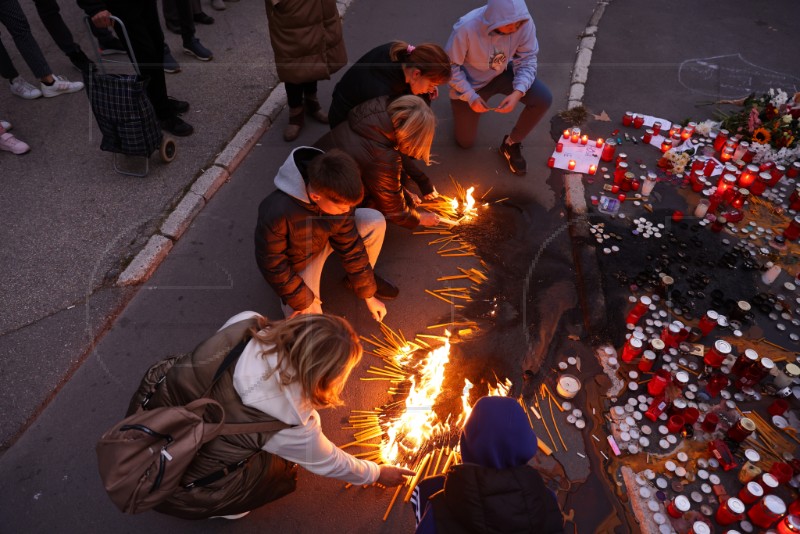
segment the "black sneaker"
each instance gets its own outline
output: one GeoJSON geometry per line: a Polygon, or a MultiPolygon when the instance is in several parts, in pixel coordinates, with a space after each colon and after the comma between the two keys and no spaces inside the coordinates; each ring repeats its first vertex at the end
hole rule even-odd
{"type": "Polygon", "coordinates": [[[176,73],[181,72],[181,68],[179,64],[172,55],[170,50],[167,44],[165,42],[164,46],[163,59],[163,69],[165,73],[176,73]]]}
{"type": "Polygon", "coordinates": [[[183,137],[191,135],[194,131],[194,129],[191,125],[184,121],[179,116],[175,116],[168,119],[160,120],[162,130],[166,131],[176,136],[183,137]]]}
{"type": "Polygon", "coordinates": [[[168,97],[169,106],[171,111],[175,114],[180,115],[187,112],[190,106],[188,102],[180,100],[170,97],[168,97]]]}
{"type": "Polygon", "coordinates": [[[214,23],[215,19],[204,12],[200,11],[200,12],[194,14],[193,17],[194,22],[207,25],[210,25],[214,23]]]}
{"type": "Polygon", "coordinates": [[[202,45],[198,38],[194,38],[189,42],[183,44],[183,49],[186,54],[194,57],[202,61],[208,61],[213,59],[213,53],[202,45]]]}
{"type": "Polygon", "coordinates": [[[506,135],[503,139],[501,146],[499,149],[500,154],[505,157],[512,172],[517,175],[525,175],[527,170],[527,163],[521,153],[522,143],[516,143],[510,144],[506,143],[508,136],[506,135]]]}
{"type": "MultiPolygon", "coordinates": [[[[374,295],[377,298],[381,300],[394,300],[399,294],[399,288],[389,281],[374,273],[374,277],[377,285],[377,289],[374,295]]],[[[352,291],[353,289],[352,285],[348,277],[346,276],[342,281],[343,285],[348,289],[352,291]]]]}

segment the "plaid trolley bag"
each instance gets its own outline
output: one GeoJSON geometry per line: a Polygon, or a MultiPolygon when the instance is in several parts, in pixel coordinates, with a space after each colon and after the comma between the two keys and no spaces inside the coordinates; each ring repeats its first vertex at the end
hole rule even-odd
{"type": "MultiPolygon", "coordinates": [[[[155,150],[159,150],[163,161],[169,163],[174,159],[176,150],[174,141],[163,135],[153,107],[146,94],[146,82],[141,75],[124,25],[118,17],[111,17],[122,30],[128,49],[130,58],[135,74],[113,74],[107,72],[97,48],[97,63],[83,73],[88,98],[97,123],[102,134],[101,150],[115,153],[114,166],[117,173],[142,177],[147,175],[149,167],[149,158],[155,150]],[[117,154],[142,157],[145,162],[143,173],[120,168],[116,159],[117,154]]],[[[86,16],[85,21],[88,27],[92,24],[90,19],[86,16]]]]}

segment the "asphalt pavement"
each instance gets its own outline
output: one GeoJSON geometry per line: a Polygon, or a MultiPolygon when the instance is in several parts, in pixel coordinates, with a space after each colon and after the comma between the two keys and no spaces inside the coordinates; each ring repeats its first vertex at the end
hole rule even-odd
{"type": "MultiPolygon", "coordinates": [[[[414,528],[408,505],[396,506],[386,523],[381,520],[392,493],[374,488],[346,488],[339,482],[301,473],[297,492],[232,525],[220,520],[189,523],[154,513],[123,517],[105,496],[96,473],[93,445],[103,430],[120,417],[145,368],[162,357],[191,349],[232,315],[248,308],[273,317],[280,315],[279,302],[259,275],[253,258],[252,235],[258,202],[273,189],[272,178],[292,146],[313,143],[326,129],[311,123],[295,144],[285,144],[280,135],[287,113],[277,115],[276,125],[237,151],[229,182],[203,202],[190,227],[178,238],[154,274],[143,285],[121,288],[115,282],[129,260],[142,249],[202,170],[211,167],[226,145],[263,105],[275,84],[262,4],[243,1],[218,14],[215,26],[200,28],[199,38],[218,55],[207,65],[181,57],[185,72],[167,78],[172,93],[193,103],[191,120],[199,129],[193,137],[179,140],[179,158],[169,166],[155,163],[147,179],[120,178],[111,170],[110,155],[101,152],[84,93],[25,103],[5,93],[0,96],[0,116],[15,123],[15,132],[34,148],[22,159],[0,153],[2,228],[3,311],[0,345],[4,386],[0,406],[8,448],[0,459],[2,531],[15,532],[70,531],[103,532],[234,529],[245,532],[267,529],[289,532],[407,532],[414,528]]],[[[531,285],[503,286],[510,309],[521,314],[519,301],[577,293],[571,258],[560,173],[550,173],[545,164],[554,144],[549,118],[572,102],[584,102],[594,115],[606,111],[614,122],[629,108],[676,120],[710,114],[711,108],[695,108],[698,101],[740,96],[772,86],[798,85],[793,21],[797,20],[798,5],[788,0],[758,6],[742,1],[699,5],[685,0],[660,10],[629,0],[529,3],[540,38],[539,74],[556,97],[550,114],[524,144],[530,171],[524,179],[510,174],[496,149],[515,117],[484,117],[476,146],[468,152],[454,147],[450,109],[445,97],[433,103],[439,122],[434,149],[438,163],[429,172],[440,192],[453,194],[449,176],[512,202],[516,236],[523,236],[533,263],[531,285]],[[587,35],[596,36],[591,63],[576,63],[576,51],[587,35]],[[576,71],[589,74],[585,86],[574,79],[576,71]]],[[[423,237],[391,226],[377,269],[400,285],[401,297],[388,304],[388,325],[412,335],[452,313],[448,306],[424,295],[438,276],[453,273],[454,261],[436,255],[423,237]]],[[[370,3],[355,1],[346,8],[345,34],[350,60],[390,38],[445,43],[455,19],[481,2],[443,1],[425,9],[381,0],[370,3]]],[[[351,441],[343,427],[348,410],[378,406],[386,394],[376,383],[359,381],[371,357],[367,356],[346,390],[346,407],[323,412],[323,429],[337,444],[351,441]]],[[[342,269],[334,261],[323,276],[323,300],[330,311],[347,317],[361,334],[377,333],[365,307],[337,285],[342,269]]],[[[54,70],[78,77],[42,30],[30,6],[25,7],[54,70]]],[[[587,335],[572,315],[578,299],[570,298],[564,323],[538,335],[546,343],[569,332],[587,335]]],[[[590,465],[566,454],[555,456],[576,481],[586,479],[590,465]]],[[[529,324],[504,332],[508,347],[525,347],[529,324]]],[[[579,483],[564,504],[581,515],[579,483]]],[[[63,10],[78,35],[79,12],[64,1],[63,10]]],[[[327,103],[334,81],[320,85],[320,99],[327,103]]],[[[3,40],[22,73],[25,69],[7,38],[3,40]]],[[[610,125],[595,121],[586,127],[606,130],[610,125]]],[[[278,92],[270,109],[281,111],[278,92]]],[[[179,48],[179,37],[170,35],[170,43],[179,48]]],[[[539,302],[539,318],[547,306],[539,302]]]]}

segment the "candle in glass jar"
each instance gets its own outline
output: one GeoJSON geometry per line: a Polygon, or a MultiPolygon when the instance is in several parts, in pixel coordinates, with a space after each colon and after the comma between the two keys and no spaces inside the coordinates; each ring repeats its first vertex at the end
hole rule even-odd
{"type": "Polygon", "coordinates": [[[757,196],[761,196],[765,191],[769,184],[771,180],[771,176],[769,172],[763,171],[758,174],[754,182],[749,187],[751,193],[757,196]]]}
{"type": "Polygon", "coordinates": [[[657,178],[656,174],[652,172],[648,172],[647,176],[645,178],[641,188],[641,194],[645,197],[649,197],[653,190],[657,182],[657,178]]]}
{"type": "Polygon", "coordinates": [[[783,234],[787,241],[796,241],[800,236],[800,215],[794,217],[790,222],[788,226],[784,229],[783,234]]]}
{"type": "Polygon", "coordinates": [[[743,376],[748,368],[749,368],[753,365],[757,364],[759,357],[758,353],[752,348],[748,348],[738,356],[731,369],[731,373],[737,376],[743,376]]]}
{"type": "Polygon", "coordinates": [[[681,138],[684,140],[691,138],[694,133],[696,126],[696,122],[690,122],[681,130],[681,138]]]}
{"type": "Polygon", "coordinates": [[[682,128],[678,125],[673,124],[670,128],[668,136],[671,138],[675,136],[680,134],[681,129],[682,128]]]}
{"type": "Polygon", "coordinates": [[[718,507],[715,517],[717,522],[721,525],[725,526],[741,520],[744,517],[745,507],[744,503],[736,497],[730,497],[718,507]]]}
{"type": "Polygon", "coordinates": [[[651,141],[654,134],[654,133],[653,129],[646,129],[642,139],[644,143],[649,144],[650,144],[651,141]]]}
{"type": "Polygon", "coordinates": [[[787,170],[786,175],[791,178],[794,178],[800,176],[800,160],[793,162],[789,168],[787,170]]]}
{"type": "Polygon", "coordinates": [[[613,160],[616,148],[616,142],[612,139],[608,139],[605,143],[601,155],[601,160],[604,161],[609,162],[613,160]]]}
{"type": "Polygon", "coordinates": [[[722,174],[719,179],[717,183],[717,194],[723,195],[725,197],[726,192],[731,189],[735,187],[736,183],[736,179],[735,175],[731,174],[722,174]]]}
{"type": "Polygon", "coordinates": [[[740,175],[738,179],[738,184],[740,187],[747,188],[755,181],[759,171],[758,166],[750,164],[751,165],[747,165],[740,175]]]}
{"type": "Polygon", "coordinates": [[[631,126],[633,122],[634,115],[632,112],[628,111],[626,112],[625,112],[623,116],[622,121],[623,126],[631,126]]]}
{"type": "Polygon", "coordinates": [[[597,167],[595,164],[591,164],[593,165],[590,165],[588,170],[588,174],[592,175],[596,174],[597,167]]]}
{"type": "Polygon", "coordinates": [[[637,129],[642,127],[644,123],[644,116],[640,115],[641,114],[636,114],[633,118],[633,119],[632,123],[634,128],[638,128],[637,129]]]}
{"type": "Polygon", "coordinates": [[[710,202],[708,199],[700,199],[694,211],[694,216],[701,219],[705,217],[707,213],[710,202]]]}
{"type": "Polygon", "coordinates": [[[755,431],[756,427],[754,422],[750,419],[745,417],[741,417],[727,432],[727,436],[734,441],[741,443],[755,431]]]}
{"type": "Polygon", "coordinates": [[[665,153],[671,149],[673,145],[673,143],[671,139],[665,139],[662,141],[661,148],[661,153],[665,153]]]}
{"type": "Polygon", "coordinates": [[[570,170],[574,170],[576,166],[576,161],[574,160],[569,160],[568,165],[568,169],[570,170]]]}
{"type": "Polygon", "coordinates": [[[565,139],[569,139],[571,134],[570,130],[569,129],[565,129],[563,132],[563,138],[565,139]]]}
{"type": "Polygon", "coordinates": [[[683,517],[684,514],[689,511],[691,507],[691,503],[687,497],[682,495],[678,495],[671,501],[669,503],[666,508],[667,513],[672,517],[677,519],[683,517]]]}
{"type": "Polygon", "coordinates": [[[555,165],[555,159],[554,157],[550,157],[548,160],[548,167],[553,168],[555,165]]]}
{"type": "Polygon", "coordinates": [[[660,121],[655,121],[652,126],[653,134],[654,135],[658,135],[660,132],[662,125],[660,121]]]}
{"type": "Polygon", "coordinates": [[[749,143],[746,141],[741,141],[737,146],[734,152],[733,157],[734,160],[740,160],[746,152],[749,147],[749,143]]]}
{"type": "Polygon", "coordinates": [[[720,158],[722,162],[726,162],[730,161],[733,157],[734,153],[734,149],[730,147],[725,147],[721,153],[721,154],[720,158]]]}
{"type": "Polygon", "coordinates": [[[753,524],[764,529],[770,528],[786,511],[786,506],[782,499],[774,495],[766,495],[753,506],[747,513],[753,524]]]}
{"type": "Polygon", "coordinates": [[[561,153],[563,150],[563,143],[558,142],[556,146],[556,151],[557,153],[561,153]]]}
{"type": "Polygon", "coordinates": [[[582,145],[587,145],[588,143],[588,135],[584,134],[581,138],[580,141],[582,145]]]}
{"type": "Polygon", "coordinates": [[[573,143],[577,143],[580,141],[580,137],[581,133],[580,128],[574,127],[576,128],[572,128],[570,137],[570,141],[573,143]]]}
{"type": "Polygon", "coordinates": [[[777,530],[778,534],[796,534],[800,533],[800,515],[786,514],[777,526],[777,530]]]}
{"type": "Polygon", "coordinates": [[[764,496],[764,490],[757,482],[749,481],[742,487],[737,496],[744,504],[752,504],[764,496]]]}
{"type": "Polygon", "coordinates": [[[800,211],[800,185],[798,185],[792,193],[789,198],[789,209],[791,210],[800,211]]]}
{"type": "Polygon", "coordinates": [[[602,138],[598,138],[596,141],[596,147],[598,148],[602,148],[604,144],[604,140],[602,138]]]}
{"type": "Polygon", "coordinates": [[[736,190],[730,201],[730,206],[736,209],[741,209],[748,198],[750,193],[746,188],[741,188],[736,190]]]}
{"type": "Polygon", "coordinates": [[[720,129],[717,134],[716,138],[714,140],[713,147],[715,151],[720,152],[728,138],[729,133],[728,130],[720,129]]]}

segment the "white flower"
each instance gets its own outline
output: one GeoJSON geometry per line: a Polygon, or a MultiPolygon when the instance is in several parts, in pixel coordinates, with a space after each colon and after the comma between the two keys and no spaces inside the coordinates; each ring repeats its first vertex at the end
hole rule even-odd
{"type": "Polygon", "coordinates": [[[721,122],[710,120],[705,120],[697,125],[695,131],[700,135],[704,136],[708,136],[711,130],[719,128],[721,126],[721,122]]]}
{"type": "Polygon", "coordinates": [[[774,107],[779,107],[787,102],[788,98],[788,94],[780,89],[769,89],[770,102],[774,107]]]}
{"type": "Polygon", "coordinates": [[[787,115],[783,115],[781,119],[783,123],[788,124],[792,121],[792,116],[789,114],[785,114],[787,115]]]}

